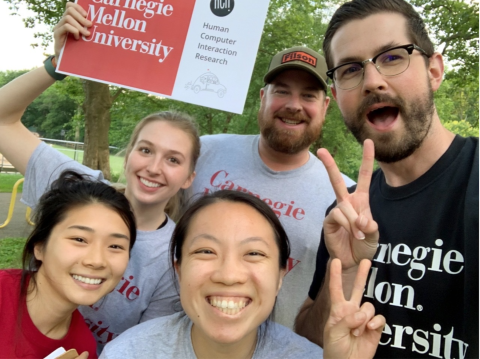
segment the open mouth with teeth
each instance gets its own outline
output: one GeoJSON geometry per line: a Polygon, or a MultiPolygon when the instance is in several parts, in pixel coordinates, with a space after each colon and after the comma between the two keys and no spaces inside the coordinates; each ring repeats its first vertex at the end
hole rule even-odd
{"type": "Polygon", "coordinates": [[[140,182],[146,186],[150,188],[157,188],[161,186],[161,184],[159,183],[149,181],[141,177],[139,177],[140,182]]]}
{"type": "Polygon", "coordinates": [[[78,275],[75,274],[73,275],[72,276],[74,280],[87,284],[96,285],[102,284],[100,283],[104,282],[104,279],[96,278],[91,278],[85,277],[78,275]]]}
{"type": "Polygon", "coordinates": [[[291,125],[297,125],[301,123],[303,122],[300,120],[293,120],[281,117],[279,117],[280,120],[286,124],[291,125]]]}
{"type": "Polygon", "coordinates": [[[247,306],[252,302],[249,298],[239,297],[222,297],[212,296],[206,298],[208,303],[225,314],[229,315],[233,315],[237,314],[243,310],[247,306]]]}

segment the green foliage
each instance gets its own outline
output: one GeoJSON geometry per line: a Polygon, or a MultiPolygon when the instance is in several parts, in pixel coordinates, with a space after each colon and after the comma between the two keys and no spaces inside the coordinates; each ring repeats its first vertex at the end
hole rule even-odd
{"type": "Polygon", "coordinates": [[[5,238],[0,240],[0,269],[13,268],[21,268],[21,258],[23,250],[26,240],[25,238],[5,238]]]}
{"type": "Polygon", "coordinates": [[[462,86],[458,86],[457,81],[451,79],[452,76],[445,76],[451,80],[445,80],[438,90],[435,94],[435,103],[440,119],[447,129],[463,136],[478,136],[479,124],[479,108],[478,104],[479,92],[479,87],[478,78],[474,81],[465,81],[462,86]]]}
{"type": "Polygon", "coordinates": [[[165,99],[155,96],[129,90],[123,90],[123,92],[114,103],[110,111],[111,117],[111,123],[109,135],[109,139],[110,145],[121,148],[125,148],[129,140],[134,127],[141,119],[152,113],[159,112],[168,109],[165,99]]]}
{"type": "Polygon", "coordinates": [[[316,150],[321,147],[327,148],[334,158],[341,172],[356,181],[358,177],[358,172],[362,158],[362,147],[358,143],[350,132],[346,127],[344,123],[343,118],[336,102],[332,100],[328,110],[325,123],[322,130],[322,135],[319,141],[313,144],[312,152],[316,153],[316,150]]]}
{"type": "MultiPolygon", "coordinates": [[[[81,86],[81,80],[74,77],[67,77],[65,80],[56,82],[37,98],[33,102],[26,110],[22,117],[22,121],[26,127],[34,132],[38,132],[41,137],[60,139],[75,140],[75,116],[81,113],[81,105],[83,101],[83,92],[81,86]],[[62,137],[62,130],[65,132],[62,137]]],[[[23,75],[27,70],[13,71],[0,72],[0,87],[6,84],[17,77],[23,75]]]]}
{"type": "Polygon", "coordinates": [[[479,135],[479,129],[477,128],[472,127],[468,122],[464,120],[459,120],[461,121],[453,121],[444,123],[444,125],[447,129],[456,134],[458,134],[464,137],[475,136],[473,137],[478,137],[479,135]]]}
{"type": "Polygon", "coordinates": [[[467,0],[463,1],[455,0],[411,0],[412,4],[420,9],[420,12],[426,23],[437,48],[446,57],[454,70],[447,74],[447,79],[455,79],[457,84],[460,85],[468,79],[475,80],[478,84],[479,66],[478,46],[479,34],[479,5],[478,0],[467,0]]]}

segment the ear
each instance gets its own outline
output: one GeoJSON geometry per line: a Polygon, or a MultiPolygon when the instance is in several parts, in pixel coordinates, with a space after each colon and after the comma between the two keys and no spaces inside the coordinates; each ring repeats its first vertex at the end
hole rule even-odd
{"type": "Polygon", "coordinates": [[[280,269],[278,285],[276,294],[277,296],[281,288],[283,283],[283,279],[286,273],[286,269],[280,269]]]}
{"type": "Polygon", "coordinates": [[[268,85],[266,85],[260,89],[260,97],[262,103],[263,101],[263,100],[266,94],[266,92],[268,89],[268,85]]]}
{"type": "Polygon", "coordinates": [[[443,58],[441,54],[436,52],[429,58],[428,74],[432,90],[435,91],[439,88],[443,80],[444,69],[444,65],[443,58]]]}
{"type": "Polygon", "coordinates": [[[324,110],[323,108],[324,113],[323,114],[325,119],[326,116],[326,112],[327,114],[328,107],[330,103],[330,97],[326,95],[326,94],[325,92],[324,106],[324,110]]]}
{"type": "Polygon", "coordinates": [[[336,102],[337,100],[337,98],[336,89],[333,83],[330,87],[332,94],[332,95],[335,100],[336,102]]]}
{"type": "Polygon", "coordinates": [[[180,282],[181,277],[180,266],[179,267],[178,262],[176,259],[174,262],[174,268],[180,282]]]}
{"type": "Polygon", "coordinates": [[[196,176],[196,172],[194,170],[189,176],[185,182],[181,187],[182,189],[186,189],[190,187],[194,180],[196,176]]]}
{"type": "Polygon", "coordinates": [[[44,246],[40,244],[36,244],[34,247],[34,256],[36,260],[44,262],[43,261],[44,254],[43,251],[44,246]]]}

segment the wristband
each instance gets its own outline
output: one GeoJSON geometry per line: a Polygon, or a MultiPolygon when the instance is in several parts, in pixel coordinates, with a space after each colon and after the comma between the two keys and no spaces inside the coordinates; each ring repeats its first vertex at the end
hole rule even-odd
{"type": "Polygon", "coordinates": [[[50,55],[44,62],[44,66],[48,74],[54,79],[60,81],[64,79],[68,75],[64,75],[56,72],[55,68],[52,62],[55,57],[54,55],[50,55]]]}

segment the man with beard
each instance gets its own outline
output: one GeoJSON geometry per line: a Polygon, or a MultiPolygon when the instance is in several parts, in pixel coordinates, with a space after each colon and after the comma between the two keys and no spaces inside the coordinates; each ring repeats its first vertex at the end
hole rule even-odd
{"type": "MultiPolygon", "coordinates": [[[[295,317],[302,303],[315,267],[315,257],[319,242],[323,219],[327,208],[335,198],[325,167],[309,150],[310,145],[319,137],[330,99],[326,95],[326,66],[324,58],[316,52],[306,47],[293,47],[280,52],[273,57],[264,80],[266,84],[260,91],[261,105],[258,113],[259,135],[243,135],[221,134],[202,137],[201,153],[196,169],[196,177],[192,187],[194,193],[203,193],[223,189],[233,189],[253,194],[267,203],[280,219],[290,239],[291,245],[291,255],[281,290],[278,296],[274,320],[292,329],[295,317]]],[[[346,182],[351,186],[354,182],[344,176],[346,182]]],[[[232,284],[239,278],[231,278],[232,284]]]]}
{"type": "Polygon", "coordinates": [[[342,262],[343,289],[347,299],[354,285],[353,279],[362,258],[372,259],[372,268],[362,300],[374,303],[377,314],[383,314],[387,320],[376,356],[383,358],[429,357],[442,358],[478,358],[478,285],[479,197],[478,138],[464,138],[455,135],[444,128],[435,109],[433,94],[441,85],[443,74],[443,57],[434,51],[423,21],[410,4],[402,0],[354,0],[341,6],[333,16],[327,29],[323,46],[329,68],[328,75],[333,81],[331,89],[347,125],[360,143],[364,143],[364,159],[356,189],[348,191],[342,182],[333,159],[326,150],[319,150],[319,156],[325,165],[334,186],[338,203],[324,219],[323,240],[318,250],[316,272],[306,301],[296,320],[296,331],[322,346],[326,314],[329,310],[328,296],[328,272],[331,258],[340,258],[342,262]],[[374,153],[381,169],[371,174],[374,153]]]}

